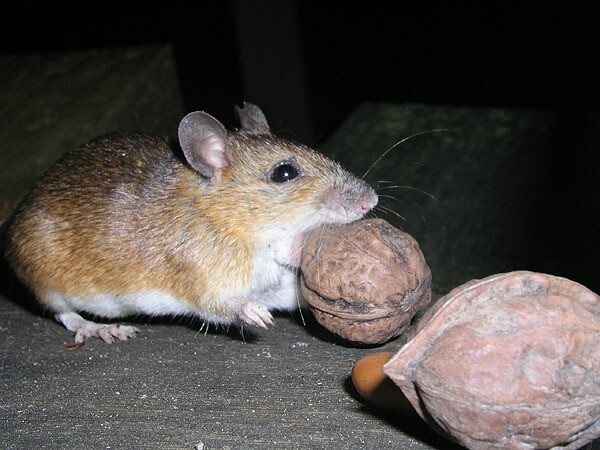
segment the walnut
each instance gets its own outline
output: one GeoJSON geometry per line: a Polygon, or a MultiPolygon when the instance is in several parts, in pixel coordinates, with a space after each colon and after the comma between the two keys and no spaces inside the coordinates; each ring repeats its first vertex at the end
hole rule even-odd
{"type": "Polygon", "coordinates": [[[414,315],[431,302],[431,272],[415,239],[381,219],[369,219],[346,225],[328,225],[315,230],[307,237],[302,256],[302,291],[317,321],[331,332],[349,341],[364,344],[380,344],[401,334],[409,324],[414,315]]]}
{"type": "Polygon", "coordinates": [[[443,434],[471,449],[486,448],[549,448],[555,446],[578,448],[600,435],[600,297],[581,285],[566,279],[539,273],[517,271],[468,282],[441,298],[418,322],[414,335],[384,367],[384,371],[401,389],[423,419],[443,434]]]}

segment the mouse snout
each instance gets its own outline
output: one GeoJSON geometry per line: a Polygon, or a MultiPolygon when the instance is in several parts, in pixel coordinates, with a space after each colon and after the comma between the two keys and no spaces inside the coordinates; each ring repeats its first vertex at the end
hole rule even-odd
{"type": "Polygon", "coordinates": [[[374,190],[368,185],[358,181],[354,183],[347,183],[342,187],[332,187],[327,189],[323,197],[323,202],[326,208],[333,212],[336,212],[342,216],[339,220],[343,222],[353,221],[361,218],[375,207],[378,202],[378,197],[374,190]]]}
{"type": "Polygon", "coordinates": [[[355,206],[356,210],[362,217],[374,208],[378,202],[378,195],[372,187],[362,180],[356,179],[354,184],[351,184],[348,192],[349,196],[355,198],[355,206]]]}
{"type": "Polygon", "coordinates": [[[378,197],[375,192],[371,190],[371,191],[357,202],[357,208],[358,212],[364,215],[373,209],[377,205],[378,201],[378,197]]]}

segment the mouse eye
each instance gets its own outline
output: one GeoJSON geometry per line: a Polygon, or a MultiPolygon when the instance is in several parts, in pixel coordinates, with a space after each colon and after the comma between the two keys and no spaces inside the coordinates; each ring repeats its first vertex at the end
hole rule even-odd
{"type": "Polygon", "coordinates": [[[284,161],[277,164],[271,169],[270,176],[270,180],[277,183],[284,183],[292,180],[296,178],[301,174],[296,164],[290,161],[284,161]]]}

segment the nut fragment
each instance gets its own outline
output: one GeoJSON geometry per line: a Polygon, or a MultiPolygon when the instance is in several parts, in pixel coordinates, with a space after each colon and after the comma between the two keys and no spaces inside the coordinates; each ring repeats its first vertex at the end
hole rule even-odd
{"type": "Polygon", "coordinates": [[[309,235],[303,249],[302,262],[302,291],[317,321],[330,331],[349,341],[366,344],[379,344],[399,335],[405,330],[414,315],[431,301],[431,273],[417,242],[409,235],[395,228],[382,219],[369,219],[346,225],[331,225],[317,229],[309,235]]]}
{"type": "Polygon", "coordinates": [[[394,352],[379,352],[364,357],[357,362],[352,370],[352,380],[356,389],[366,402],[375,407],[406,415],[411,413],[414,414],[414,410],[402,392],[382,370],[383,365],[389,361],[394,356],[394,352]]]}
{"type": "Polygon", "coordinates": [[[384,366],[384,370],[402,390],[422,418],[439,431],[469,448],[549,448],[555,446],[577,448],[600,436],[600,305],[600,297],[573,281],[549,275],[519,271],[471,281],[455,289],[436,303],[417,324],[414,337],[384,366]]]}

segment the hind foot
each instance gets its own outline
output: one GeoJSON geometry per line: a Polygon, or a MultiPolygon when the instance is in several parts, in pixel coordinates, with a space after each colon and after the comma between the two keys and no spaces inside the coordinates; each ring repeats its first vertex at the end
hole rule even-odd
{"type": "Polygon", "coordinates": [[[99,324],[85,319],[75,312],[68,312],[55,315],[56,320],[60,322],[70,331],[75,332],[75,343],[78,344],[84,342],[85,337],[96,337],[109,344],[114,342],[115,338],[122,341],[132,338],[140,331],[135,327],[116,324],[99,324]]]}

